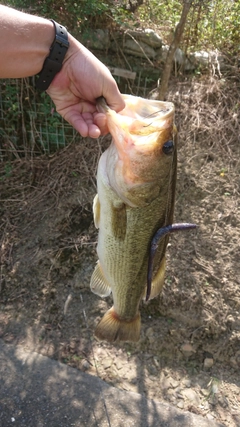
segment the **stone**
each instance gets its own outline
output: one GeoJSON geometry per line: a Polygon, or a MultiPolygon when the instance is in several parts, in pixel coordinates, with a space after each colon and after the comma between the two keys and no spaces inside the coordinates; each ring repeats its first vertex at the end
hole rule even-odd
{"type": "Polygon", "coordinates": [[[157,368],[153,364],[149,363],[149,365],[147,367],[149,374],[153,376],[157,376],[158,372],[157,368]]]}
{"type": "MultiPolygon", "coordinates": [[[[175,52],[173,61],[177,63],[180,67],[181,65],[183,69],[188,71],[193,70],[196,68],[194,64],[189,60],[183,51],[179,48],[177,48],[175,52]]],[[[164,63],[166,60],[169,49],[169,46],[167,45],[162,45],[162,48],[156,51],[157,57],[161,59],[164,63]]]]}
{"type": "Polygon", "coordinates": [[[219,396],[218,401],[219,404],[224,408],[228,407],[229,406],[228,401],[226,397],[222,395],[223,396],[219,396]]]}
{"type": "Polygon", "coordinates": [[[171,384],[169,380],[169,377],[166,377],[162,371],[160,375],[160,379],[159,381],[160,385],[163,390],[167,390],[167,389],[171,388],[171,384]]]}
{"type": "Polygon", "coordinates": [[[165,62],[166,60],[169,49],[169,46],[167,45],[163,45],[161,49],[161,53],[159,50],[158,52],[158,56],[161,56],[162,61],[165,62]]]}
{"type": "Polygon", "coordinates": [[[117,370],[121,370],[126,363],[126,361],[121,357],[117,357],[114,362],[115,366],[116,366],[117,370]]]}
{"type": "Polygon", "coordinates": [[[131,54],[135,56],[146,58],[147,57],[151,59],[152,59],[156,57],[156,53],[152,47],[141,41],[139,41],[137,42],[131,39],[132,40],[126,40],[123,45],[124,52],[127,53],[131,54]]]}
{"type": "Polygon", "coordinates": [[[83,360],[81,363],[81,369],[84,371],[88,371],[86,370],[90,369],[91,365],[90,364],[87,360],[83,360]]]}
{"type": "Polygon", "coordinates": [[[177,388],[179,385],[179,381],[176,380],[171,377],[169,377],[169,381],[171,385],[173,388],[177,388]]]}
{"type": "Polygon", "coordinates": [[[207,412],[206,417],[209,421],[214,420],[214,416],[212,414],[208,413],[207,412]]]}
{"type": "Polygon", "coordinates": [[[214,363],[214,362],[213,358],[208,358],[208,357],[204,359],[204,367],[205,369],[209,369],[212,368],[212,367],[214,363]]]}
{"type": "Polygon", "coordinates": [[[201,393],[204,397],[208,397],[210,393],[208,389],[204,388],[203,388],[199,391],[201,391],[201,393]]]}
{"type": "MultiPolygon", "coordinates": [[[[154,335],[154,329],[151,327],[149,327],[146,331],[146,336],[148,336],[149,337],[154,335]]],[[[152,358],[152,355],[151,356],[152,358]]]]}
{"type": "Polygon", "coordinates": [[[188,378],[184,378],[182,381],[182,383],[184,386],[189,388],[190,386],[191,388],[191,380],[188,378]]]}
{"type": "Polygon", "coordinates": [[[184,407],[184,402],[185,401],[181,400],[177,403],[177,407],[181,409],[185,408],[184,407]]]}
{"type": "Polygon", "coordinates": [[[198,395],[194,390],[187,388],[188,389],[183,389],[182,391],[182,395],[187,398],[187,399],[193,403],[198,406],[200,405],[200,399],[198,395]]]}
{"type": "Polygon", "coordinates": [[[126,35],[129,33],[131,35],[136,39],[142,41],[150,46],[155,49],[157,48],[161,48],[162,44],[162,40],[161,38],[154,30],[150,29],[146,29],[144,30],[129,30],[124,34],[126,35]]]}
{"type": "Polygon", "coordinates": [[[185,357],[189,357],[195,353],[196,352],[192,345],[190,343],[186,343],[182,345],[180,349],[182,353],[183,353],[185,357]]]}
{"type": "Polygon", "coordinates": [[[111,358],[107,357],[108,358],[103,359],[101,363],[102,367],[105,369],[107,369],[111,367],[113,362],[111,358]]]}
{"type": "Polygon", "coordinates": [[[195,52],[190,55],[190,59],[194,64],[199,65],[205,67],[207,67],[209,64],[209,53],[205,51],[198,51],[200,52],[195,52]]]}
{"type": "Polygon", "coordinates": [[[240,412],[233,411],[232,413],[232,417],[233,417],[235,421],[237,426],[240,426],[240,412]]]}
{"type": "Polygon", "coordinates": [[[155,355],[153,358],[153,361],[156,367],[159,368],[160,366],[160,364],[158,359],[155,355]]]}

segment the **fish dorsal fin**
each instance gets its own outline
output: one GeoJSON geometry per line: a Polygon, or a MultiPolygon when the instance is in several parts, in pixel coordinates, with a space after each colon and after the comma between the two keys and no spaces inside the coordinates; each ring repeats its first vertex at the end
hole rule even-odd
{"type": "Polygon", "coordinates": [[[105,297],[109,296],[111,292],[111,288],[109,284],[105,278],[99,261],[98,261],[96,266],[93,272],[90,283],[90,287],[92,292],[100,296],[101,297],[105,297]]]}
{"type": "MultiPolygon", "coordinates": [[[[160,264],[160,266],[157,272],[152,281],[150,297],[149,299],[152,299],[159,295],[161,291],[164,284],[165,271],[166,265],[166,260],[165,256],[164,256],[160,264]]],[[[144,297],[145,299],[145,295],[144,293],[144,297]]]]}
{"type": "Polygon", "coordinates": [[[97,229],[99,228],[100,218],[100,203],[98,194],[96,194],[93,201],[93,212],[94,220],[94,224],[97,229]]]}

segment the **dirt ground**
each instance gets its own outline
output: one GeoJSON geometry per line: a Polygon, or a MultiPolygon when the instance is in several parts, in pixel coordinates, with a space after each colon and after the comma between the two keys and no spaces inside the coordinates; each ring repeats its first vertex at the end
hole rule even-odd
{"type": "Polygon", "coordinates": [[[233,78],[221,79],[206,77],[172,82],[169,99],[176,104],[176,121],[179,132],[179,158],[175,221],[196,222],[198,230],[171,236],[167,256],[167,271],[164,289],[159,297],[141,306],[142,325],[140,342],[136,344],[126,343],[113,345],[94,339],[94,328],[107,309],[111,306],[111,297],[104,300],[91,293],[89,283],[96,260],[97,233],[94,227],[91,206],[96,191],[95,180],[96,167],[103,148],[107,146],[109,140],[83,140],[81,144],[73,144],[49,158],[41,157],[30,161],[24,160],[12,163],[10,173],[5,164],[0,165],[1,262],[0,279],[0,335],[6,342],[19,344],[94,375],[121,389],[135,391],[148,397],[168,402],[180,408],[220,421],[227,426],[240,426],[240,252],[239,248],[240,228],[239,210],[240,168],[240,83],[233,78]]]}

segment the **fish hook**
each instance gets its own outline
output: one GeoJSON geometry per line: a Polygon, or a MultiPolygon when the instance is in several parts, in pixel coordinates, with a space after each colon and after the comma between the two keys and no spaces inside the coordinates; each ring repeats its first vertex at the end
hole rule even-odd
{"type": "Polygon", "coordinates": [[[187,230],[194,229],[198,226],[196,224],[186,223],[177,223],[172,225],[164,226],[157,230],[151,241],[150,249],[150,253],[148,263],[147,279],[147,283],[146,302],[148,301],[151,293],[151,288],[153,269],[153,263],[156,252],[158,248],[158,245],[161,239],[166,235],[172,232],[178,231],[182,231],[187,230]]]}

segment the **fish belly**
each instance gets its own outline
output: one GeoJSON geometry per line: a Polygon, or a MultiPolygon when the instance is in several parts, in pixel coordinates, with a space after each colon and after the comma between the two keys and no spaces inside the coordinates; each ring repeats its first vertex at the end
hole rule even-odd
{"type": "MultiPolygon", "coordinates": [[[[107,312],[95,331],[96,336],[109,341],[122,340],[138,341],[140,332],[140,325],[139,304],[144,295],[146,287],[148,256],[151,239],[158,228],[164,223],[165,207],[160,196],[153,200],[147,207],[130,207],[125,204],[112,189],[108,182],[106,173],[107,151],[100,158],[98,173],[98,191],[97,202],[94,211],[95,222],[99,230],[97,251],[99,260],[91,281],[91,289],[96,293],[102,296],[108,295],[112,292],[114,305],[112,309],[107,312]]],[[[156,262],[159,267],[164,256],[167,241],[163,240],[160,245],[156,262]]],[[[164,271],[161,275],[161,287],[163,283],[164,271]]]]}

